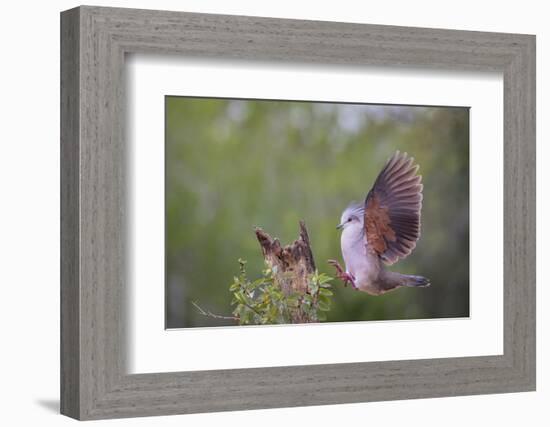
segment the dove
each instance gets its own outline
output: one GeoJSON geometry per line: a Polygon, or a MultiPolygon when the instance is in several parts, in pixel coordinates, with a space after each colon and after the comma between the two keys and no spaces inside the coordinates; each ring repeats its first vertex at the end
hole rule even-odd
{"type": "Polygon", "coordinates": [[[420,236],[421,228],[422,189],[423,191],[422,177],[418,173],[419,166],[407,154],[397,151],[387,162],[376,179],[364,202],[350,204],[343,212],[340,223],[337,228],[342,230],[341,237],[341,248],[345,269],[335,260],[328,260],[336,269],[338,277],[346,284],[350,282],[354,289],[373,295],[379,295],[403,287],[425,287],[430,285],[429,279],[421,276],[402,274],[390,271],[385,268],[408,256],[413,251],[420,236]]]}

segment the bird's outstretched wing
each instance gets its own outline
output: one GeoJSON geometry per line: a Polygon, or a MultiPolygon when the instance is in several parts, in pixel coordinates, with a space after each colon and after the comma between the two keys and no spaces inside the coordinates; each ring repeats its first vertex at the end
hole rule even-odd
{"type": "Polygon", "coordinates": [[[408,157],[406,153],[396,152],[388,161],[376,180],[365,201],[365,231],[369,249],[375,251],[388,266],[401,259],[407,257],[415,247],[420,234],[421,225],[420,221],[422,202],[422,191],[421,176],[417,174],[419,166],[414,164],[413,158],[408,157]]]}

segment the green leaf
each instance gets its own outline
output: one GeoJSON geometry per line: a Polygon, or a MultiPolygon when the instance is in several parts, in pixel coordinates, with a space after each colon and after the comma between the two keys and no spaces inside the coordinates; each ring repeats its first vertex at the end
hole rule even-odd
{"type": "Polygon", "coordinates": [[[309,288],[311,292],[311,293],[316,294],[319,289],[319,285],[317,283],[311,282],[310,281],[309,288]]]}
{"type": "Polygon", "coordinates": [[[279,312],[278,309],[276,305],[272,305],[269,309],[269,315],[274,321],[278,316],[279,312]]]}
{"type": "Polygon", "coordinates": [[[326,288],[320,288],[319,290],[319,294],[322,295],[329,297],[333,295],[333,292],[330,290],[326,288]]]}
{"type": "Polygon", "coordinates": [[[299,303],[299,299],[298,295],[294,294],[286,298],[286,303],[287,301],[288,306],[293,307],[297,307],[299,303]]]}
{"type": "Polygon", "coordinates": [[[324,274],[319,275],[319,276],[318,280],[321,285],[326,284],[333,280],[333,278],[323,273],[324,274]]]}
{"type": "Polygon", "coordinates": [[[330,305],[323,301],[319,300],[318,305],[319,310],[324,311],[329,311],[330,309],[330,305]]]}
{"type": "Polygon", "coordinates": [[[329,299],[331,298],[325,295],[320,294],[318,297],[318,301],[321,302],[322,302],[327,305],[330,305],[331,300],[329,299]]]}
{"type": "Polygon", "coordinates": [[[240,303],[244,305],[248,304],[247,303],[247,301],[243,293],[238,292],[234,294],[235,299],[240,303]]]}

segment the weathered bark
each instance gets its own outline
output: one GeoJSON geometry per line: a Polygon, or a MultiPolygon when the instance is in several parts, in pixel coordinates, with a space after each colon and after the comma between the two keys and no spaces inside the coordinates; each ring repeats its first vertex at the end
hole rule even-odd
{"type": "MultiPolygon", "coordinates": [[[[265,261],[274,272],[275,282],[281,289],[286,296],[290,295],[294,293],[301,295],[308,293],[308,286],[309,276],[314,273],[316,268],[305,223],[300,220],[300,234],[298,239],[286,246],[282,247],[278,239],[272,237],[260,228],[255,229],[256,235],[261,247],[265,261]]],[[[297,310],[292,316],[293,323],[306,323],[314,321],[307,316],[302,310],[297,310]]]]}

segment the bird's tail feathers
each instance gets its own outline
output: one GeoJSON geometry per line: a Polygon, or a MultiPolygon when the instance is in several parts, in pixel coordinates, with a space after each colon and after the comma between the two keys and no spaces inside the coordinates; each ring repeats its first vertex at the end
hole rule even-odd
{"type": "Polygon", "coordinates": [[[430,280],[427,278],[422,276],[412,275],[403,275],[405,280],[404,281],[403,285],[409,287],[426,287],[431,285],[430,280]]]}

